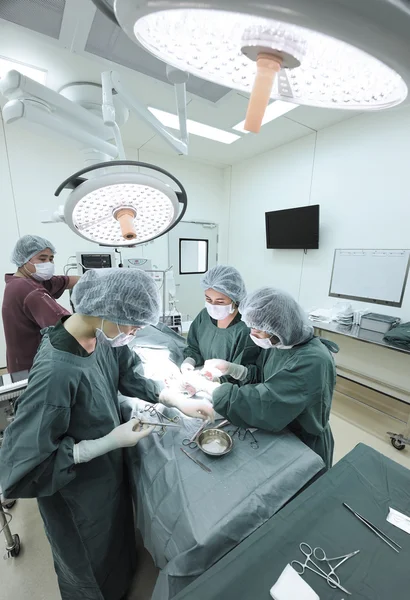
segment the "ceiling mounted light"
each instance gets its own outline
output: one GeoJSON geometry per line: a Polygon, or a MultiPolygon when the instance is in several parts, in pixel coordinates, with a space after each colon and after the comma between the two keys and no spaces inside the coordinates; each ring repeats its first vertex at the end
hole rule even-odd
{"type": "MultiPolygon", "coordinates": [[[[187,129],[188,133],[226,144],[230,144],[241,138],[238,135],[210,126],[201,123],[193,120],[187,119],[187,129]]],[[[148,109],[163,125],[172,129],[180,130],[180,128],[178,115],[150,107],[148,109]]]]}
{"type": "Polygon", "coordinates": [[[134,161],[121,160],[97,164],[79,171],[63,182],[56,191],[54,195],[59,196],[63,189],[72,189],[71,193],[59,213],[59,220],[65,222],[78,235],[92,242],[107,246],[118,247],[131,246],[152,240],[170,231],[184,216],[187,205],[187,195],[182,185],[173,175],[158,167],[145,163],[134,161]],[[115,167],[125,167],[148,169],[165,175],[177,184],[180,191],[176,192],[169,186],[154,176],[130,170],[120,173],[115,167]],[[98,169],[104,169],[104,173],[87,179],[81,176],[98,169]]]}
{"type": "Polygon", "coordinates": [[[260,127],[269,99],[291,100],[295,103],[317,107],[365,110],[375,110],[392,107],[404,101],[408,93],[407,84],[410,80],[408,56],[408,34],[410,22],[410,11],[401,3],[388,1],[359,3],[348,0],[341,0],[336,3],[317,0],[265,0],[255,3],[243,0],[209,0],[199,8],[195,0],[165,0],[160,3],[153,3],[149,0],[115,0],[114,7],[116,18],[127,35],[151,53],[168,64],[215,83],[250,93],[253,88],[247,118],[247,129],[256,132],[260,127]]]}
{"type": "MultiPolygon", "coordinates": [[[[273,120],[282,116],[293,110],[299,106],[296,104],[292,104],[289,102],[284,102],[279,100],[270,104],[266,109],[261,125],[265,125],[273,120]]],[[[243,133],[249,133],[244,129],[245,125],[245,121],[243,121],[232,127],[232,129],[239,131],[243,133]]]]}

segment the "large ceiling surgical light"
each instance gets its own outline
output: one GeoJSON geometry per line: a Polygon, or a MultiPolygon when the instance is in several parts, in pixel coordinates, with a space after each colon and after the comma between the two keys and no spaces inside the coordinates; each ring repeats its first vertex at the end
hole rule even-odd
{"type": "Polygon", "coordinates": [[[171,174],[157,166],[137,161],[126,161],[119,126],[127,121],[130,108],[140,116],[180,154],[187,154],[188,144],[185,83],[188,75],[170,67],[167,71],[170,82],[175,84],[181,139],[172,135],[149,110],[128,92],[115,72],[102,73],[102,86],[88,83],[77,83],[67,86],[58,93],[15,71],[10,71],[0,82],[0,92],[9,99],[2,110],[5,123],[10,123],[22,119],[33,125],[52,129],[81,143],[88,166],[72,175],[59,186],[55,193],[57,197],[65,190],[71,190],[64,205],[44,218],[43,222],[64,222],[78,235],[87,240],[106,246],[119,247],[132,246],[152,240],[166,233],[176,226],[183,217],[187,207],[187,196],[183,185],[171,174]],[[175,184],[177,191],[157,177],[159,173],[175,184]]]}
{"type": "MultiPolygon", "coordinates": [[[[207,0],[163,0],[157,3],[150,0],[115,0],[112,16],[131,39],[168,64],[212,82],[251,94],[244,129],[254,132],[259,131],[266,107],[271,99],[318,107],[364,110],[377,110],[396,106],[407,98],[410,75],[409,47],[410,5],[404,0],[207,0]]],[[[110,14],[105,0],[93,0],[106,14],[110,14]]]]}

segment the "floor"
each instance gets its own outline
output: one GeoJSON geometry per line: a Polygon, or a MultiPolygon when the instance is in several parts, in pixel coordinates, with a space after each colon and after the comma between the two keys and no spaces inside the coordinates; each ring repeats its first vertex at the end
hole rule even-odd
{"type": "MultiPolygon", "coordinates": [[[[38,513],[36,502],[31,500],[20,500],[12,510],[13,520],[11,525],[12,533],[18,533],[22,541],[22,552],[18,558],[5,561],[0,560],[0,600],[9,600],[13,598],[20,600],[60,600],[56,579],[53,568],[50,550],[42,528],[42,523],[38,513]]],[[[410,447],[400,452],[392,447],[389,440],[385,435],[386,431],[402,432],[405,426],[396,419],[382,413],[343,394],[336,392],[334,398],[331,423],[335,439],[335,462],[339,460],[359,443],[363,442],[410,469],[410,447]]],[[[127,600],[150,600],[152,590],[155,583],[156,570],[148,553],[141,549],[141,560],[138,572],[127,600]]],[[[5,539],[0,534],[0,553],[5,539]]]]}

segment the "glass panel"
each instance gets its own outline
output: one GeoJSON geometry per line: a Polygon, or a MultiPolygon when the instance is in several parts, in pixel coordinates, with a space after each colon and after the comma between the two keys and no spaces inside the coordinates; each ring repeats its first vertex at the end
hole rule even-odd
{"type": "Polygon", "coordinates": [[[208,269],[208,240],[192,239],[179,239],[179,274],[204,274],[208,269]]]}

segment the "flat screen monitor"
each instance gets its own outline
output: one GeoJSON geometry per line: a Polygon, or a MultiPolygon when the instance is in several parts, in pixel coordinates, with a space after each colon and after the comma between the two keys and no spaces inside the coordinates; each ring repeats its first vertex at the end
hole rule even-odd
{"type": "Polygon", "coordinates": [[[268,249],[319,249],[319,205],[313,205],[298,208],[275,211],[265,213],[266,225],[266,237],[268,249]]]}

